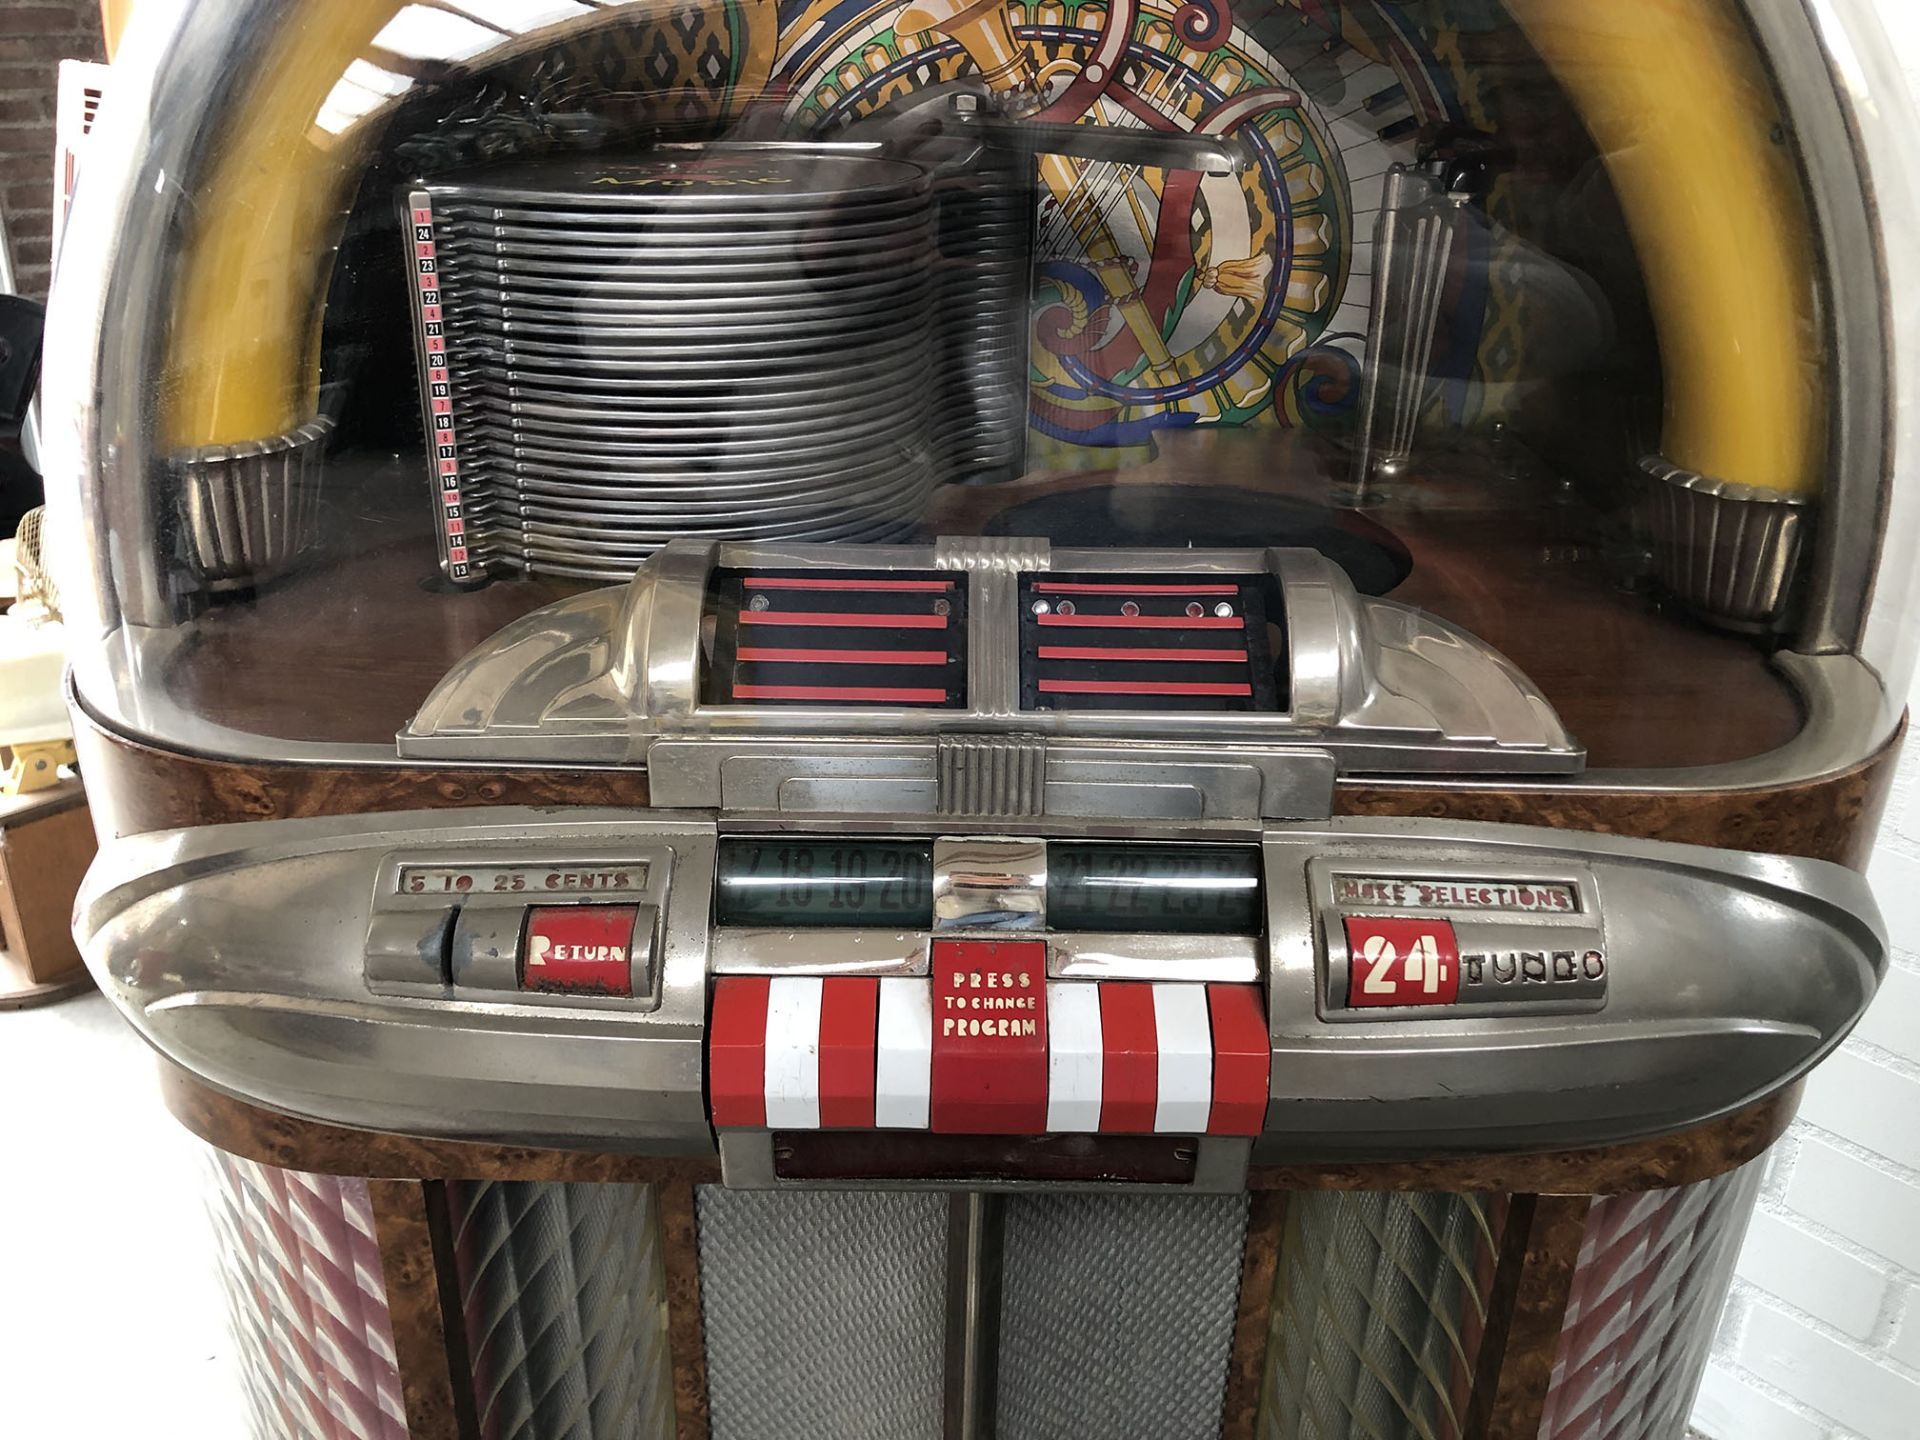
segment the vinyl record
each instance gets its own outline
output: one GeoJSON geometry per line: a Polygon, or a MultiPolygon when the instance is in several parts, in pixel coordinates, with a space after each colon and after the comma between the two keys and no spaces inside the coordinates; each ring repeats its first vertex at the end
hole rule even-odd
{"type": "Polygon", "coordinates": [[[459,311],[451,314],[445,326],[457,344],[540,347],[541,353],[554,354],[564,350],[619,358],[629,354],[698,360],[753,356],[782,357],[823,355],[914,334],[931,335],[935,314],[931,307],[908,307],[859,325],[832,325],[808,332],[783,323],[752,327],[730,326],[720,333],[669,327],[600,323],[587,319],[493,320],[484,302],[469,302],[459,311]]]}
{"type": "MultiPolygon", "coordinates": [[[[501,567],[507,570],[566,579],[626,582],[658,546],[648,547],[639,555],[604,559],[584,558],[574,552],[556,552],[538,545],[501,551],[501,567]]],[[[904,540],[918,533],[916,523],[905,520],[887,520],[836,533],[753,533],[718,537],[746,542],[791,543],[878,543],[904,540]]]]}
{"type": "Polygon", "coordinates": [[[900,246],[801,265],[786,258],[741,260],[722,257],[658,261],[630,255],[603,258],[549,257],[448,256],[440,264],[443,288],[458,288],[464,282],[492,286],[500,284],[563,283],[589,289],[620,287],[630,291],[647,290],[727,293],[738,288],[770,293],[800,292],[803,287],[830,289],[862,281],[872,284],[891,283],[920,272],[938,273],[956,262],[942,261],[929,246],[900,246]]]}
{"type": "Polygon", "coordinates": [[[875,538],[911,528],[915,521],[905,514],[851,516],[829,521],[772,522],[759,526],[702,526],[632,534],[617,541],[602,537],[573,537],[522,530],[521,543],[529,557],[548,556],[575,561],[616,562],[631,566],[645,561],[660,546],[681,538],[724,540],[807,542],[875,538]]]}
{"type": "Polygon", "coordinates": [[[701,490],[681,485],[633,485],[611,496],[601,487],[556,492],[549,487],[507,482],[496,485],[477,482],[504,510],[528,510],[551,518],[602,519],[670,523],[676,518],[741,515],[807,505],[817,509],[829,501],[858,501],[864,496],[892,493],[895,487],[924,488],[931,468],[923,464],[911,467],[893,466],[871,472],[845,471],[837,478],[798,480],[786,485],[751,488],[731,483],[701,490]]]}
{"type": "Polygon", "coordinates": [[[823,515],[830,510],[848,515],[861,512],[913,510],[933,486],[931,474],[900,479],[887,489],[875,489],[857,497],[824,493],[742,504],[738,507],[596,510],[550,505],[529,498],[513,507],[511,512],[525,532],[619,541],[631,535],[654,534],[703,525],[718,526],[779,523],[823,515]]]}
{"type": "Polygon", "coordinates": [[[555,341],[462,339],[451,360],[456,376],[481,366],[499,374],[606,375],[644,383],[717,384],[733,379],[773,388],[800,385],[823,374],[907,364],[930,352],[928,327],[922,320],[891,335],[869,338],[856,331],[842,338],[831,333],[818,336],[811,348],[780,352],[756,341],[743,345],[591,346],[555,341]]]}
{"type": "Polygon", "coordinates": [[[616,483],[569,482],[502,472],[491,466],[477,468],[470,477],[473,483],[516,503],[535,504],[578,513],[630,514],[653,508],[719,508],[730,503],[783,504],[802,496],[839,496],[863,489],[873,494],[924,475],[929,470],[927,453],[902,457],[885,457],[866,465],[845,464],[812,474],[797,474],[750,484],[730,476],[719,482],[657,474],[629,473],[616,483]]]}
{"type": "Polygon", "coordinates": [[[581,209],[648,214],[681,213],[704,217],[848,207],[931,195],[929,172],[909,162],[846,153],[714,144],[665,148],[620,160],[601,155],[537,160],[439,176],[419,186],[434,197],[501,208],[542,205],[557,200],[581,209]]]}
{"type": "Polygon", "coordinates": [[[806,274],[816,267],[860,262],[870,258],[889,259],[901,253],[937,256],[940,251],[930,226],[886,224],[881,226],[837,228],[786,240],[745,235],[725,242],[702,236],[696,243],[677,237],[650,239],[627,232],[526,231],[490,226],[484,233],[464,228],[442,236],[436,252],[463,265],[489,263],[504,267],[537,261],[600,265],[666,266],[689,261],[717,265],[780,265],[806,274]]]}
{"type": "Polygon", "coordinates": [[[661,438],[736,434],[748,430],[805,433],[815,426],[857,422],[862,416],[891,413],[899,407],[925,405],[923,375],[910,373],[863,396],[802,397],[789,404],[752,396],[703,400],[696,404],[683,397],[666,397],[652,404],[627,396],[617,405],[590,397],[544,394],[519,398],[475,386],[463,397],[474,412],[533,425],[556,426],[612,435],[628,432],[648,438],[657,431],[661,438]]]}
{"type": "Polygon", "coordinates": [[[488,450],[476,451],[467,464],[473,475],[488,481],[540,493],[621,496],[640,488],[658,486],[669,493],[712,494],[722,485],[746,490],[830,482],[842,476],[881,480],[890,470],[922,466],[932,455],[926,447],[902,443],[863,444],[856,454],[827,455],[817,460],[805,456],[785,455],[758,464],[741,455],[709,466],[633,463],[614,458],[591,462],[570,457],[557,460],[525,453],[511,458],[488,450]]]}
{"type": "Polygon", "coordinates": [[[840,399],[851,409],[868,409],[876,395],[926,387],[934,365],[924,346],[913,352],[879,356],[840,368],[798,376],[738,377],[693,374],[670,378],[626,372],[598,373],[467,363],[454,373],[462,394],[482,394],[524,401],[594,398],[614,409],[698,406],[702,404],[777,406],[812,405],[840,399]]]}
{"type": "Polygon", "coordinates": [[[570,453],[581,458],[658,459],[680,464],[745,455],[781,455],[800,461],[843,455],[857,457],[877,442],[898,439],[918,424],[918,417],[871,416],[837,425],[823,435],[821,426],[775,427],[770,430],[727,428],[693,438],[674,426],[635,427],[631,434],[621,427],[521,421],[481,413],[460,428],[463,444],[486,439],[513,449],[543,450],[554,456],[570,453]]]}
{"type": "Polygon", "coordinates": [[[794,403],[844,397],[852,408],[867,408],[868,390],[911,377],[930,388],[934,366],[924,347],[917,352],[879,356],[846,366],[841,372],[791,375],[693,373],[668,379],[622,370],[543,369],[469,361],[454,372],[456,398],[475,392],[523,400],[594,396],[613,408],[629,405],[640,407],[794,403]]]}
{"type": "Polygon", "coordinates": [[[884,322],[895,307],[931,308],[931,287],[923,278],[893,294],[860,295],[843,304],[809,303],[749,307],[708,303],[684,306],[664,305],[648,301],[628,304],[582,297],[543,296],[502,290],[497,298],[448,295],[448,302],[482,316],[493,315],[502,321],[572,326],[593,333],[615,332],[629,339],[722,337],[740,339],[807,326],[841,329],[884,322]]]}
{"type": "Polygon", "coordinates": [[[633,440],[593,432],[582,437],[520,430],[492,418],[475,416],[459,430],[461,453],[485,454],[502,463],[597,467],[612,466],[640,473],[710,473],[717,481],[736,468],[758,470],[785,465],[807,470],[859,463],[877,453],[895,453],[903,447],[912,451],[924,444],[924,417],[912,416],[905,426],[889,416],[870,417],[800,438],[779,436],[769,439],[740,436],[690,446],[682,443],[633,440]]]}
{"type": "Polygon", "coordinates": [[[699,246],[708,251],[930,237],[934,232],[935,216],[926,202],[909,202],[895,205],[802,213],[724,217],[689,215],[638,216],[552,207],[475,212],[435,205],[436,238],[444,232],[449,240],[482,242],[491,237],[585,246],[614,246],[644,251],[699,246]]]}

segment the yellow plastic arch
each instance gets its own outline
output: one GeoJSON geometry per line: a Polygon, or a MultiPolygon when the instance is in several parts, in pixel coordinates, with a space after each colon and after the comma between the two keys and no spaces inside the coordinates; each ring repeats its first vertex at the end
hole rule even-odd
{"type": "Polygon", "coordinates": [[[318,402],[320,321],[332,253],[327,243],[363,162],[363,142],[317,130],[316,119],[333,86],[407,0],[324,0],[299,6],[280,24],[218,145],[210,173],[193,195],[164,383],[168,404],[164,430],[170,450],[270,439],[288,433],[315,416],[318,402]]]}
{"type": "Polygon", "coordinates": [[[1645,274],[1662,356],[1665,390],[1664,459],[1707,477],[1793,495],[1812,495],[1821,486],[1826,422],[1824,339],[1817,322],[1814,252],[1808,211],[1761,58],[1730,0],[1507,0],[1508,8],[1574,103],[1604,157],[1645,274]]]}

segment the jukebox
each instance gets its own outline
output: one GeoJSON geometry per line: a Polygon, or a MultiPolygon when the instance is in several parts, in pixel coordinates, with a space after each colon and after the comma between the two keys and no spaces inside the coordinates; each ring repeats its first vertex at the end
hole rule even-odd
{"type": "Polygon", "coordinates": [[[237,1331],[261,1436],[874,1437],[1668,1440],[1683,1425],[1768,1147],[1875,990],[1887,944],[1862,877],[1910,678],[1904,392],[1887,296],[1909,303],[1911,103],[1867,6],[1734,0],[204,0],[144,11],[95,136],[55,298],[47,440],[80,749],[104,837],[75,925],[99,982],[156,1050],[173,1112],[209,1143],[237,1331]]]}

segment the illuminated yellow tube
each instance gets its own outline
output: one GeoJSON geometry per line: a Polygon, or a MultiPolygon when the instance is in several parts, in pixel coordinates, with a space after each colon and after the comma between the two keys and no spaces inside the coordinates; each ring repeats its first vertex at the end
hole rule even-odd
{"type": "Polygon", "coordinates": [[[1811,222],[1760,56],[1729,0],[1507,0],[1508,8],[1574,103],[1604,157],[1645,272],[1665,373],[1664,460],[1709,478],[1795,496],[1811,496],[1821,488],[1825,434],[1824,341],[1816,321],[1811,222]]]}
{"type": "Polygon", "coordinates": [[[167,446],[174,451],[282,437],[316,416],[320,320],[333,257],[330,242],[362,169],[364,140],[325,133],[316,124],[323,104],[344,72],[407,0],[328,0],[289,7],[219,141],[208,173],[194,190],[164,374],[167,446]]]}

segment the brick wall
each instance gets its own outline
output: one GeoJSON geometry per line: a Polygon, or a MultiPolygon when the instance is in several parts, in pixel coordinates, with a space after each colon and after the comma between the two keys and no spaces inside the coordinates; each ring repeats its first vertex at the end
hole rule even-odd
{"type": "Polygon", "coordinates": [[[1740,1259],[1735,1287],[1695,1412],[1694,1425],[1713,1440],[1909,1440],[1920,1435],[1920,744],[1909,743],[1870,875],[1895,943],[1895,961],[1879,996],[1849,1043],[1810,1078],[1799,1120],[1769,1160],[1761,1200],[1740,1259]]]}
{"type": "Polygon", "coordinates": [[[19,289],[36,298],[44,298],[49,275],[54,149],[54,114],[58,63],[65,58],[102,59],[99,0],[0,0],[0,211],[5,217],[19,289]]]}

